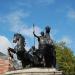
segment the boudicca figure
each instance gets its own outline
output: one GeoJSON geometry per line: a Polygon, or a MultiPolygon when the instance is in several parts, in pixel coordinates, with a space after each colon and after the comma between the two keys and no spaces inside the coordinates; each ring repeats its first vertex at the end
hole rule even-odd
{"type": "Polygon", "coordinates": [[[45,56],[46,54],[48,58],[45,60],[48,61],[47,64],[47,66],[52,67],[54,67],[55,69],[56,65],[56,53],[53,41],[50,36],[51,28],[48,26],[46,26],[45,29],[45,34],[46,42],[47,50],[44,52],[46,52],[45,56]]]}

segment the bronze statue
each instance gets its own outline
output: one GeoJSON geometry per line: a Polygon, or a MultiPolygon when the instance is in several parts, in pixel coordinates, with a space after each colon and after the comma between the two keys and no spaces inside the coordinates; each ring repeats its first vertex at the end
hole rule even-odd
{"type": "Polygon", "coordinates": [[[54,67],[55,69],[56,65],[56,53],[55,48],[53,42],[53,41],[50,36],[50,34],[51,28],[48,26],[45,27],[45,32],[46,44],[47,50],[44,52],[47,54],[44,54],[48,56],[47,57],[46,62],[48,67],[54,67]]]}
{"type": "Polygon", "coordinates": [[[26,51],[25,46],[26,42],[25,44],[25,39],[23,35],[22,37],[22,35],[18,33],[14,34],[13,41],[13,43],[16,43],[16,47],[15,45],[14,49],[10,48],[8,50],[10,57],[13,58],[13,54],[12,56],[11,52],[16,54],[17,55],[17,59],[21,61],[22,65],[23,68],[30,67],[56,67],[56,53],[54,45],[52,40],[50,36],[50,31],[51,29],[48,25],[45,29],[45,33],[43,32],[41,32],[41,36],[38,36],[34,33],[36,32],[33,32],[34,36],[38,39],[38,49],[35,48],[35,46],[33,46],[28,50],[30,51],[26,51]]]}
{"type": "Polygon", "coordinates": [[[44,32],[41,32],[41,36],[37,36],[33,31],[34,36],[38,39],[38,44],[39,42],[38,47],[40,49],[42,49],[44,47],[45,43],[45,39],[44,32]]]}

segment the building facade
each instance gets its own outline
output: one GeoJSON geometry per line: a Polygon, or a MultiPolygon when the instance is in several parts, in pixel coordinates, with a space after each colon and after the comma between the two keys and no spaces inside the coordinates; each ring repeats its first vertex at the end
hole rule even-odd
{"type": "Polygon", "coordinates": [[[4,54],[0,52],[0,74],[2,74],[8,71],[10,66],[10,64],[7,56],[4,54]]]}

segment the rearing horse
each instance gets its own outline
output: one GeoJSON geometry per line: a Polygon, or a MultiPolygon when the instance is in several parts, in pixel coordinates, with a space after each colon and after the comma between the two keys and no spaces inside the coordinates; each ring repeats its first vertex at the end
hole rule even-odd
{"type": "Polygon", "coordinates": [[[18,33],[14,34],[13,41],[13,43],[14,43],[18,44],[13,48],[15,49],[9,48],[8,50],[10,57],[13,58],[13,55],[12,57],[11,52],[16,53],[17,57],[17,59],[21,61],[22,63],[22,67],[24,68],[28,65],[32,64],[33,63],[32,56],[29,54],[28,53],[25,49],[25,39],[21,34],[18,33]]]}

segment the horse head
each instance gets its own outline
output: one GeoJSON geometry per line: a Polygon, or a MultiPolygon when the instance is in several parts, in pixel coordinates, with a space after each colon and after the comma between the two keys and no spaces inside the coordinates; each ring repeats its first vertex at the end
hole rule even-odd
{"type": "Polygon", "coordinates": [[[15,35],[14,33],[13,42],[14,43],[16,43],[19,39],[21,36],[21,34],[17,33],[15,35]]]}
{"type": "Polygon", "coordinates": [[[25,45],[25,38],[21,35],[23,34],[17,33],[15,35],[14,33],[13,42],[13,43],[17,43],[17,42],[22,45],[25,45]]]}

